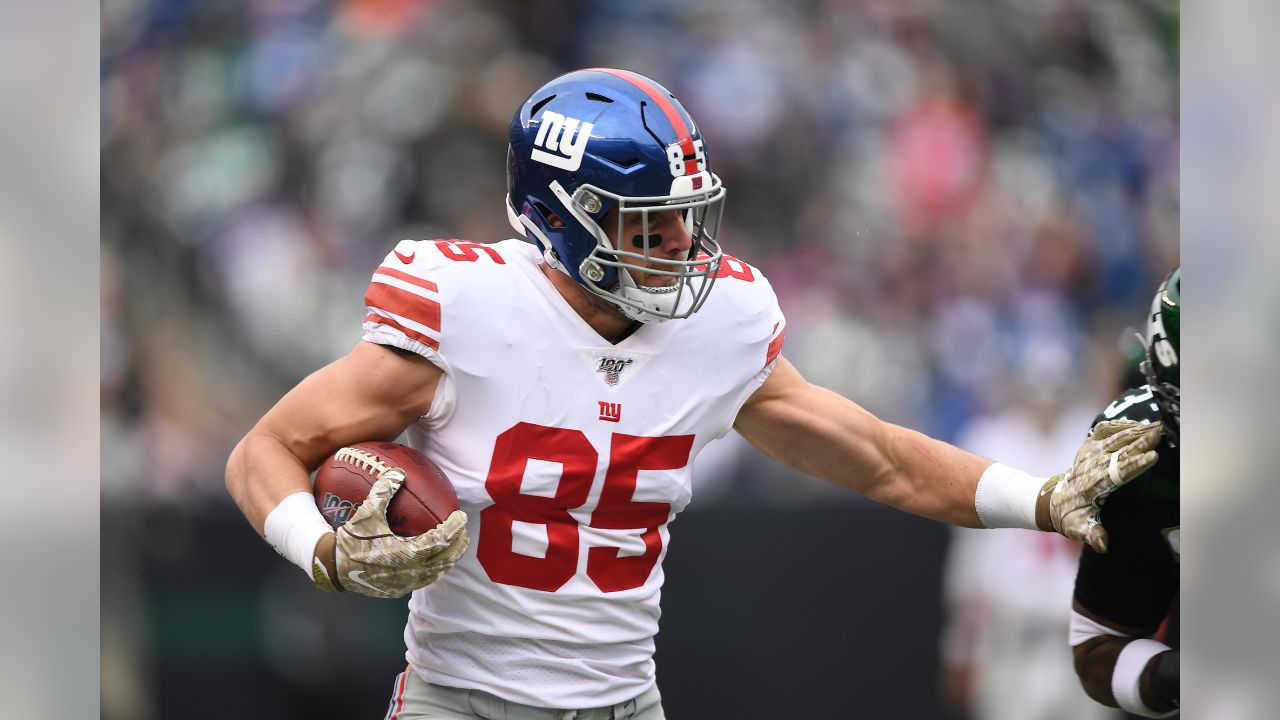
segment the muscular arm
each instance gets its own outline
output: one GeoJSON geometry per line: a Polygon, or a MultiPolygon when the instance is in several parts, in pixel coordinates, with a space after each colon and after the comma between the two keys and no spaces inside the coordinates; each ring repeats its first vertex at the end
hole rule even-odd
{"type": "Polygon", "coordinates": [[[359,342],[348,355],[308,376],[268,411],[231,452],[226,469],[226,485],[234,501],[259,534],[263,533],[266,516],[290,493],[311,491],[310,472],[338,449],[347,444],[376,439],[394,439],[418,417],[429,411],[442,370],[423,358],[367,342],[359,342]]]}
{"type": "MultiPolygon", "coordinates": [[[[854,490],[867,497],[890,506],[947,523],[969,527],[983,527],[975,509],[974,498],[978,480],[991,461],[898,425],[884,422],[851,401],[831,391],[808,383],[786,359],[781,357],[771,375],[742,407],[734,426],[753,445],[775,460],[807,473],[854,490]]],[[[1046,502],[1043,510],[1036,513],[1040,528],[1049,528],[1046,502]]]]}
{"type": "MultiPolygon", "coordinates": [[[[1118,658],[1124,647],[1137,638],[1148,634],[1144,629],[1118,625],[1089,611],[1077,600],[1073,600],[1073,610],[1083,616],[1124,634],[1124,636],[1099,635],[1072,648],[1075,670],[1086,693],[1097,702],[1112,707],[1119,707],[1112,688],[1112,680],[1118,658]]],[[[1143,702],[1150,708],[1159,712],[1166,712],[1175,708],[1165,697],[1170,694],[1157,689],[1157,669],[1164,663],[1172,662],[1176,667],[1177,651],[1169,650],[1151,658],[1143,669],[1139,682],[1139,690],[1143,702]]]]}

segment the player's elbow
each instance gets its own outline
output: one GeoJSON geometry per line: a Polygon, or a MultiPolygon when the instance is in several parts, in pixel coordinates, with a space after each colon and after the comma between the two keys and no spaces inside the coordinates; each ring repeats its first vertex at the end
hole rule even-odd
{"type": "Polygon", "coordinates": [[[241,439],[232,450],[226,463],[224,481],[227,492],[239,506],[244,489],[243,459],[245,439],[241,439]]]}
{"type": "Polygon", "coordinates": [[[1097,638],[1073,647],[1074,668],[1082,687],[1090,698],[1102,704],[1112,707],[1118,707],[1111,688],[1111,677],[1114,669],[1116,652],[1110,645],[1111,638],[1097,638]]]}

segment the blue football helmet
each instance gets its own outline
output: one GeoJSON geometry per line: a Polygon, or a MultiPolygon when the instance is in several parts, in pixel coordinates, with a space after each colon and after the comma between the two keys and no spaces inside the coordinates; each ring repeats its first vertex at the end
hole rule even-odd
{"type": "Polygon", "coordinates": [[[716,240],[727,190],[711,171],[702,138],[690,115],[665,88],[644,76],[624,70],[595,68],[575,71],[556,78],[533,93],[514,116],[509,131],[507,208],[512,227],[537,244],[549,263],[592,292],[616,305],[627,317],[644,323],[687,317],[703,305],[719,271],[722,252],[716,240]],[[692,242],[687,258],[674,259],[650,257],[650,212],[681,211],[692,242]],[[644,287],[625,270],[624,257],[647,263],[642,272],[677,278],[671,287],[644,287]],[[642,221],[643,233],[629,246],[623,243],[623,219],[636,216],[642,221]],[[602,219],[612,209],[618,209],[616,228],[602,229],[602,219]]]}

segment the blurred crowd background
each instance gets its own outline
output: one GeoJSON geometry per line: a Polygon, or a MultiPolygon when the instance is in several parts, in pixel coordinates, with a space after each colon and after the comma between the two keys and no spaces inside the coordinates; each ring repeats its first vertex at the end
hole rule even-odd
{"type": "MultiPolygon", "coordinates": [[[[104,717],[162,717],[155,658],[172,649],[156,616],[170,588],[138,550],[158,531],[196,546],[223,538],[192,538],[199,517],[235,514],[222,486],[225,457],[238,438],[291,385],[359,340],[363,290],[374,267],[399,238],[457,237],[486,243],[512,237],[503,208],[506,127],[522,99],[548,79],[579,66],[619,66],[649,75],[671,89],[701,124],[712,167],[729,189],[723,235],[726,251],[762,269],[776,287],[789,324],[785,354],[808,378],[846,395],[886,419],[973,447],[1020,446],[1001,427],[1034,433],[1066,458],[1096,412],[1114,396],[1140,349],[1132,336],[1159,280],[1179,262],[1178,6],[1169,0],[1118,3],[1083,0],[754,0],[652,1],[112,0],[101,7],[101,392],[104,555],[137,567],[104,584],[104,717]],[[122,531],[109,538],[108,516],[123,507],[122,531]]],[[[794,476],[731,440],[709,456],[690,514],[719,506],[804,512],[855,497],[794,476]]],[[[945,537],[925,554],[937,567],[945,537]]],[[[934,693],[935,676],[914,679],[934,693]]]]}

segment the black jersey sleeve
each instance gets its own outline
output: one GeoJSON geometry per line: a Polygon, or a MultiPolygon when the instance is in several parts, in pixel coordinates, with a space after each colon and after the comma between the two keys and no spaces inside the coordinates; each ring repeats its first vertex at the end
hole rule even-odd
{"type": "MultiPolygon", "coordinates": [[[[1178,450],[1162,441],[1157,451],[1161,457],[1154,467],[1110,496],[1103,505],[1101,519],[1110,537],[1109,552],[1102,555],[1085,546],[1079,564],[1075,588],[1075,599],[1089,611],[1116,624],[1138,628],[1147,633],[1154,632],[1167,613],[1178,587],[1177,533],[1179,524],[1178,473],[1178,450]]],[[[1160,418],[1151,390],[1145,386],[1123,392],[1095,421],[1122,419],[1152,422],[1160,418]]]]}

